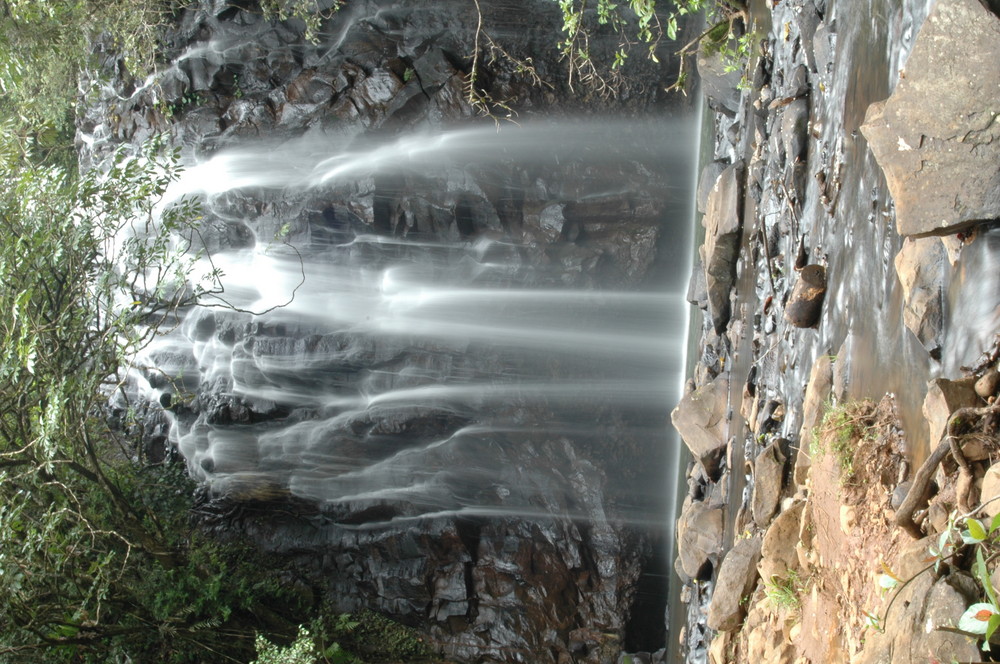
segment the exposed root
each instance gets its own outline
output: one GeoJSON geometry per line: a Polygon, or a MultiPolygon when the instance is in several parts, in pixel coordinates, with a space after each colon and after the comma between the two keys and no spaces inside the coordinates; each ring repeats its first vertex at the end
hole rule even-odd
{"type": "Polygon", "coordinates": [[[930,483],[936,473],[938,465],[950,454],[958,465],[960,474],[957,490],[957,502],[960,510],[969,514],[969,493],[974,485],[970,467],[959,447],[956,432],[959,426],[966,426],[969,421],[1000,414],[1000,403],[985,407],[968,407],[960,409],[954,413],[949,421],[943,438],[917,471],[913,478],[911,487],[896,513],[896,523],[917,540],[925,535],[913,518],[914,512],[927,506],[930,483]]]}

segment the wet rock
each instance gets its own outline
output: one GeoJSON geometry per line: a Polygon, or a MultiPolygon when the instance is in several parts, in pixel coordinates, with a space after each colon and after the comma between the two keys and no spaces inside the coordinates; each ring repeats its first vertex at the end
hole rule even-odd
{"type": "Polygon", "coordinates": [[[827,79],[832,72],[836,42],[836,32],[826,22],[821,22],[817,26],[813,35],[811,64],[814,71],[823,79],[827,79]]]}
{"type": "Polygon", "coordinates": [[[694,501],[690,497],[686,498],[677,522],[678,564],[678,572],[689,581],[698,578],[707,563],[715,561],[722,548],[723,521],[722,519],[722,506],[710,506],[703,502],[694,501]]]}
{"type": "Polygon", "coordinates": [[[704,267],[699,256],[695,261],[689,282],[686,300],[691,304],[701,309],[707,309],[708,305],[708,294],[707,285],[704,267]]]}
{"type": "Polygon", "coordinates": [[[722,631],[731,631],[738,628],[745,614],[745,598],[750,595],[757,583],[757,565],[760,559],[762,543],[759,537],[738,540],[725,556],[720,566],[708,613],[707,624],[711,629],[722,631]]]}
{"type": "Polygon", "coordinates": [[[710,107],[731,117],[735,117],[740,109],[740,93],[739,86],[742,76],[742,68],[732,69],[720,50],[709,53],[704,49],[699,49],[696,64],[702,93],[707,100],[710,107]]]}
{"type": "Polygon", "coordinates": [[[760,576],[766,583],[775,578],[786,578],[790,570],[794,571],[799,569],[799,562],[795,544],[799,541],[800,528],[806,503],[799,500],[777,516],[765,533],[763,538],[759,568],[760,576]]]}
{"type": "Polygon", "coordinates": [[[784,487],[784,476],[787,460],[781,448],[781,438],[767,446],[755,459],[753,470],[754,485],[751,504],[752,514],[755,523],[762,528],[768,524],[777,508],[784,487]]]}
{"type": "Polygon", "coordinates": [[[903,313],[904,323],[933,357],[939,357],[943,331],[944,283],[946,263],[946,254],[944,246],[939,238],[907,238],[894,261],[896,272],[903,289],[904,308],[903,313]]]}
{"type": "Polygon", "coordinates": [[[712,161],[703,168],[699,177],[696,199],[698,212],[705,213],[707,210],[708,197],[717,182],[719,177],[728,165],[725,161],[712,161]]]}
{"type": "Polygon", "coordinates": [[[928,423],[931,446],[936,446],[943,436],[948,422],[954,412],[961,408],[982,405],[982,401],[975,392],[973,379],[951,380],[940,378],[929,381],[927,392],[922,408],[923,414],[928,423]]]}
{"type": "Polygon", "coordinates": [[[792,325],[802,328],[815,326],[819,322],[826,291],[826,268],[820,265],[813,264],[805,267],[799,271],[798,278],[785,305],[784,318],[792,325]]]}
{"type": "Polygon", "coordinates": [[[685,395],[671,413],[671,421],[694,458],[703,465],[708,475],[713,475],[726,445],[729,384],[726,375],[720,375],[711,382],[685,395]]]}
{"type": "Polygon", "coordinates": [[[976,0],[951,0],[936,3],[920,32],[896,90],[887,101],[871,105],[861,128],[886,176],[896,207],[897,232],[909,236],[950,233],[977,222],[1000,217],[1000,124],[995,102],[1000,82],[1000,19],[976,0]],[[942,49],[941,43],[951,44],[954,48],[942,49]]]}
{"type": "MultiPolygon", "coordinates": [[[[785,156],[786,163],[802,162],[806,160],[809,141],[808,131],[809,111],[809,101],[804,98],[798,98],[784,108],[781,118],[780,136],[785,156]]],[[[804,67],[800,69],[804,76],[804,67]]]]}
{"type": "Polygon", "coordinates": [[[700,250],[705,272],[708,291],[708,311],[716,331],[722,332],[730,317],[730,294],[735,276],[736,261],[742,225],[741,215],[743,168],[740,162],[726,168],[720,175],[708,196],[707,210],[702,222],[705,229],[705,240],[700,250]]]}

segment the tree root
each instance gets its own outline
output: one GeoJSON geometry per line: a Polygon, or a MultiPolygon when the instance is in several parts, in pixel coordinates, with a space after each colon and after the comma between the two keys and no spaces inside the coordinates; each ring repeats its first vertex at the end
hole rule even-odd
{"type": "Polygon", "coordinates": [[[960,448],[956,436],[956,429],[965,422],[988,415],[1000,413],[1000,403],[985,407],[968,407],[957,410],[950,418],[943,437],[936,447],[916,472],[910,488],[896,513],[895,523],[917,540],[925,535],[913,518],[914,513],[927,505],[930,483],[934,476],[938,466],[949,453],[958,465],[960,474],[957,490],[957,498],[959,509],[965,513],[970,513],[969,493],[973,485],[971,469],[960,448]]]}

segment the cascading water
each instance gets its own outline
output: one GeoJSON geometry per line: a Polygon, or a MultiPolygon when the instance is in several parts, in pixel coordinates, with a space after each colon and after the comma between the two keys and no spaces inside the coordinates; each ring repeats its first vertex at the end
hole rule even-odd
{"type": "MultiPolygon", "coordinates": [[[[135,386],[148,402],[146,451],[153,459],[178,452],[206,489],[202,525],[292,559],[335,610],[373,609],[418,626],[450,657],[466,661],[612,662],[622,650],[656,650],[666,646],[665,615],[678,449],[666,417],[679,396],[688,321],[682,292],[690,273],[690,195],[695,131],[652,104],[664,84],[653,75],[641,80],[646,91],[625,89],[621,103],[592,102],[580,119],[542,120],[540,111],[499,127],[475,115],[467,102],[467,58],[477,22],[468,2],[416,7],[358,0],[326,22],[318,44],[308,43],[300,25],[266,21],[253,11],[205,2],[187,11],[170,41],[177,48],[172,65],[140,86],[105,89],[106,103],[82,121],[81,139],[94,163],[113,146],[168,131],[187,168],[164,201],[200,200],[204,217],[192,248],[204,253],[192,276],[221,271],[224,290],[183,313],[183,321],[136,358],[135,386]]],[[[538,55],[550,49],[557,6],[528,0],[530,8],[486,7],[495,34],[509,34],[544,76],[565,66],[538,55]]],[[[549,90],[497,65],[491,94],[520,99],[523,107],[553,108],[549,90]]]]}

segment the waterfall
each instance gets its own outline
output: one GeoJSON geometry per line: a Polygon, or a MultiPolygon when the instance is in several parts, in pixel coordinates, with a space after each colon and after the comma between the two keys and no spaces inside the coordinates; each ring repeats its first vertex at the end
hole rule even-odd
{"type": "MultiPolygon", "coordinates": [[[[198,257],[190,275],[220,274],[223,290],[206,296],[134,359],[133,385],[151,410],[147,447],[154,457],[177,454],[203,486],[223,528],[275,553],[294,555],[340,611],[374,609],[421,626],[452,658],[551,661],[572,650],[579,661],[602,661],[611,650],[662,648],[678,448],[667,415],[680,396],[687,331],[694,122],[658,110],[622,112],[625,102],[595,101],[581,114],[534,112],[509,123],[475,117],[466,101],[464,62],[470,23],[466,4],[423,9],[360,2],[330,20],[318,44],[308,44],[297,26],[270,22],[247,10],[206,4],[184,15],[173,65],[136,88],[106,93],[116,113],[93,112],[82,122],[81,139],[96,160],[116,141],[137,142],[166,128],[182,155],[185,171],[166,194],[163,205],[196,199],[203,215],[198,232],[175,243],[198,257]]],[[[536,53],[552,39],[527,13],[512,11],[502,25],[536,53]]],[[[503,82],[507,95],[537,95],[514,78],[503,82]]],[[[645,98],[654,99],[662,84],[650,77],[645,98]]]]}

